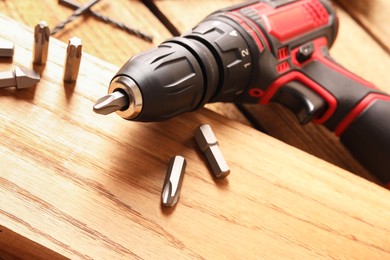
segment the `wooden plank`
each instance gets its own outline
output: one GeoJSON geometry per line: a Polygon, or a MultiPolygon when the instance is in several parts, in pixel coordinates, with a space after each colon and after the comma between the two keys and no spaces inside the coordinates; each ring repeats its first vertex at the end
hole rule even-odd
{"type": "MultiPolygon", "coordinates": [[[[368,33],[389,53],[390,53],[390,35],[389,20],[390,2],[386,0],[357,0],[353,1],[341,0],[336,0],[358,23],[363,26],[368,33]]],[[[359,43],[363,45],[366,43],[362,42],[363,43],[359,43]]]]}
{"type": "Polygon", "coordinates": [[[31,240],[24,237],[19,234],[12,231],[1,225],[0,226],[0,258],[5,260],[10,259],[51,259],[53,260],[66,259],[66,258],[55,252],[31,240]]]}
{"type": "MultiPolygon", "coordinates": [[[[307,152],[343,168],[375,182],[377,181],[372,175],[359,164],[339,142],[338,138],[321,126],[312,124],[302,127],[297,121],[290,111],[280,106],[272,104],[268,106],[246,105],[244,107],[251,116],[264,128],[266,132],[272,136],[307,152]]],[[[347,13],[339,8],[337,8],[340,24],[340,31],[335,45],[331,51],[332,56],[342,65],[364,78],[372,82],[385,91],[390,92],[390,79],[388,76],[388,69],[390,65],[390,57],[347,13]]],[[[183,32],[191,28],[202,19],[213,11],[223,7],[241,2],[240,0],[220,1],[198,1],[192,0],[176,2],[178,1],[161,0],[154,3],[169,17],[180,17],[181,10],[186,9],[188,14],[181,19],[174,19],[175,25],[183,32]],[[191,8],[186,8],[186,6],[191,6],[191,8]]]]}
{"type": "MultiPolygon", "coordinates": [[[[241,124],[204,109],[198,112],[183,115],[167,122],[145,124],[128,122],[115,115],[103,116],[94,114],[91,110],[94,101],[106,92],[106,82],[118,68],[84,53],[77,84],[71,93],[67,92],[62,82],[62,64],[66,45],[52,38],[49,60],[40,82],[35,88],[22,91],[0,89],[0,166],[0,222],[2,227],[61,255],[72,259],[185,258],[286,258],[293,259],[324,258],[385,259],[390,257],[390,192],[380,187],[241,124]],[[211,124],[219,140],[221,149],[231,167],[231,173],[225,180],[216,180],[212,178],[204,158],[193,141],[192,130],[201,123],[211,124]],[[160,194],[169,157],[181,153],[188,162],[179,204],[172,211],[160,208],[160,194]]],[[[5,26],[0,37],[14,41],[17,49],[13,64],[1,63],[0,70],[8,69],[14,66],[31,64],[31,44],[25,41],[33,36],[31,30],[0,15],[0,23],[5,26]]],[[[10,233],[0,231],[0,237],[10,233]]]]}

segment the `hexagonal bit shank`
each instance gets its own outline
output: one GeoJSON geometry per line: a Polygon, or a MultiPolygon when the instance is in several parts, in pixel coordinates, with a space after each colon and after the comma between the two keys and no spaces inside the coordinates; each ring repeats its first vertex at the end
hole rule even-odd
{"type": "Polygon", "coordinates": [[[201,150],[205,155],[211,167],[214,174],[217,178],[223,178],[230,174],[230,170],[219,148],[217,140],[209,124],[205,124],[198,127],[194,132],[194,136],[201,150]]]}
{"type": "Polygon", "coordinates": [[[48,56],[48,51],[50,35],[50,30],[47,23],[44,21],[40,21],[36,26],[34,32],[34,38],[33,59],[33,63],[39,65],[47,64],[46,63],[48,56]]]}
{"type": "Polygon", "coordinates": [[[76,37],[72,37],[69,41],[67,49],[67,54],[65,64],[64,79],[62,79],[66,82],[75,82],[77,79],[82,53],[82,40],[76,37]]]}
{"type": "Polygon", "coordinates": [[[40,77],[38,73],[34,71],[23,68],[17,67],[12,71],[8,71],[0,72],[0,88],[3,88],[15,86],[18,90],[21,89],[28,88],[34,86],[40,79],[40,77]]]}

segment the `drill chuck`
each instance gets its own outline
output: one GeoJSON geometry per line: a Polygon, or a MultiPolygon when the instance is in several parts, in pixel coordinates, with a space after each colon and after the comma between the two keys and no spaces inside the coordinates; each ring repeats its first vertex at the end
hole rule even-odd
{"type": "Polygon", "coordinates": [[[123,95],[122,99],[124,101],[116,110],[117,114],[126,119],[132,119],[137,117],[142,110],[143,102],[142,96],[139,88],[135,82],[130,78],[126,76],[118,76],[113,79],[109,87],[108,92],[113,93],[119,92],[123,95]]]}
{"type": "Polygon", "coordinates": [[[108,91],[109,94],[116,91],[120,91],[129,97],[127,106],[121,108],[116,111],[120,116],[126,119],[146,122],[151,121],[163,121],[185,112],[192,111],[202,106],[210,99],[216,88],[218,74],[215,70],[216,66],[213,56],[202,44],[197,44],[187,39],[181,39],[177,41],[174,38],[149,51],[133,57],[121,68],[110,84],[108,91]]]}

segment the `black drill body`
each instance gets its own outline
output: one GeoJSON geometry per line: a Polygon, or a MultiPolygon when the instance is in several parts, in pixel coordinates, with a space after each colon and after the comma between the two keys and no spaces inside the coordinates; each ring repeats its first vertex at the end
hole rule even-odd
{"type": "MultiPolygon", "coordinates": [[[[261,3],[274,1],[252,1],[217,11],[198,24],[192,31],[179,37],[175,37],[166,41],[157,47],[133,57],[120,69],[116,76],[121,75],[130,77],[140,88],[143,98],[143,110],[136,118],[130,118],[137,121],[162,121],[185,112],[196,110],[207,103],[216,102],[259,103],[259,97],[250,94],[250,89],[265,91],[280,75],[276,68],[279,61],[277,55],[280,48],[284,46],[290,49],[295,48],[320,37],[326,37],[330,46],[336,38],[338,25],[336,16],[328,1],[323,1],[329,12],[329,21],[327,25],[283,43],[274,37],[268,34],[259,14],[253,11],[253,5],[261,3]],[[256,35],[263,47],[259,50],[259,45],[242,25],[234,19],[240,19],[247,22],[247,26],[253,26],[249,29],[256,35]]],[[[272,7],[277,8],[292,2],[290,1],[279,1],[272,7]]]]}

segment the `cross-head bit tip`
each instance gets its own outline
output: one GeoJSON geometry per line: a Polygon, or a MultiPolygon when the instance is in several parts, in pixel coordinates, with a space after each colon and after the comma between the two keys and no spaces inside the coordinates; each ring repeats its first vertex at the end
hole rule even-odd
{"type": "Polygon", "coordinates": [[[76,37],[72,37],[69,41],[67,49],[67,53],[68,57],[73,57],[79,59],[81,58],[82,52],[82,41],[80,38],[76,37]]]}
{"type": "Polygon", "coordinates": [[[41,21],[35,26],[34,33],[34,39],[37,44],[44,44],[44,43],[49,41],[50,35],[50,30],[46,21],[41,21]]]}

